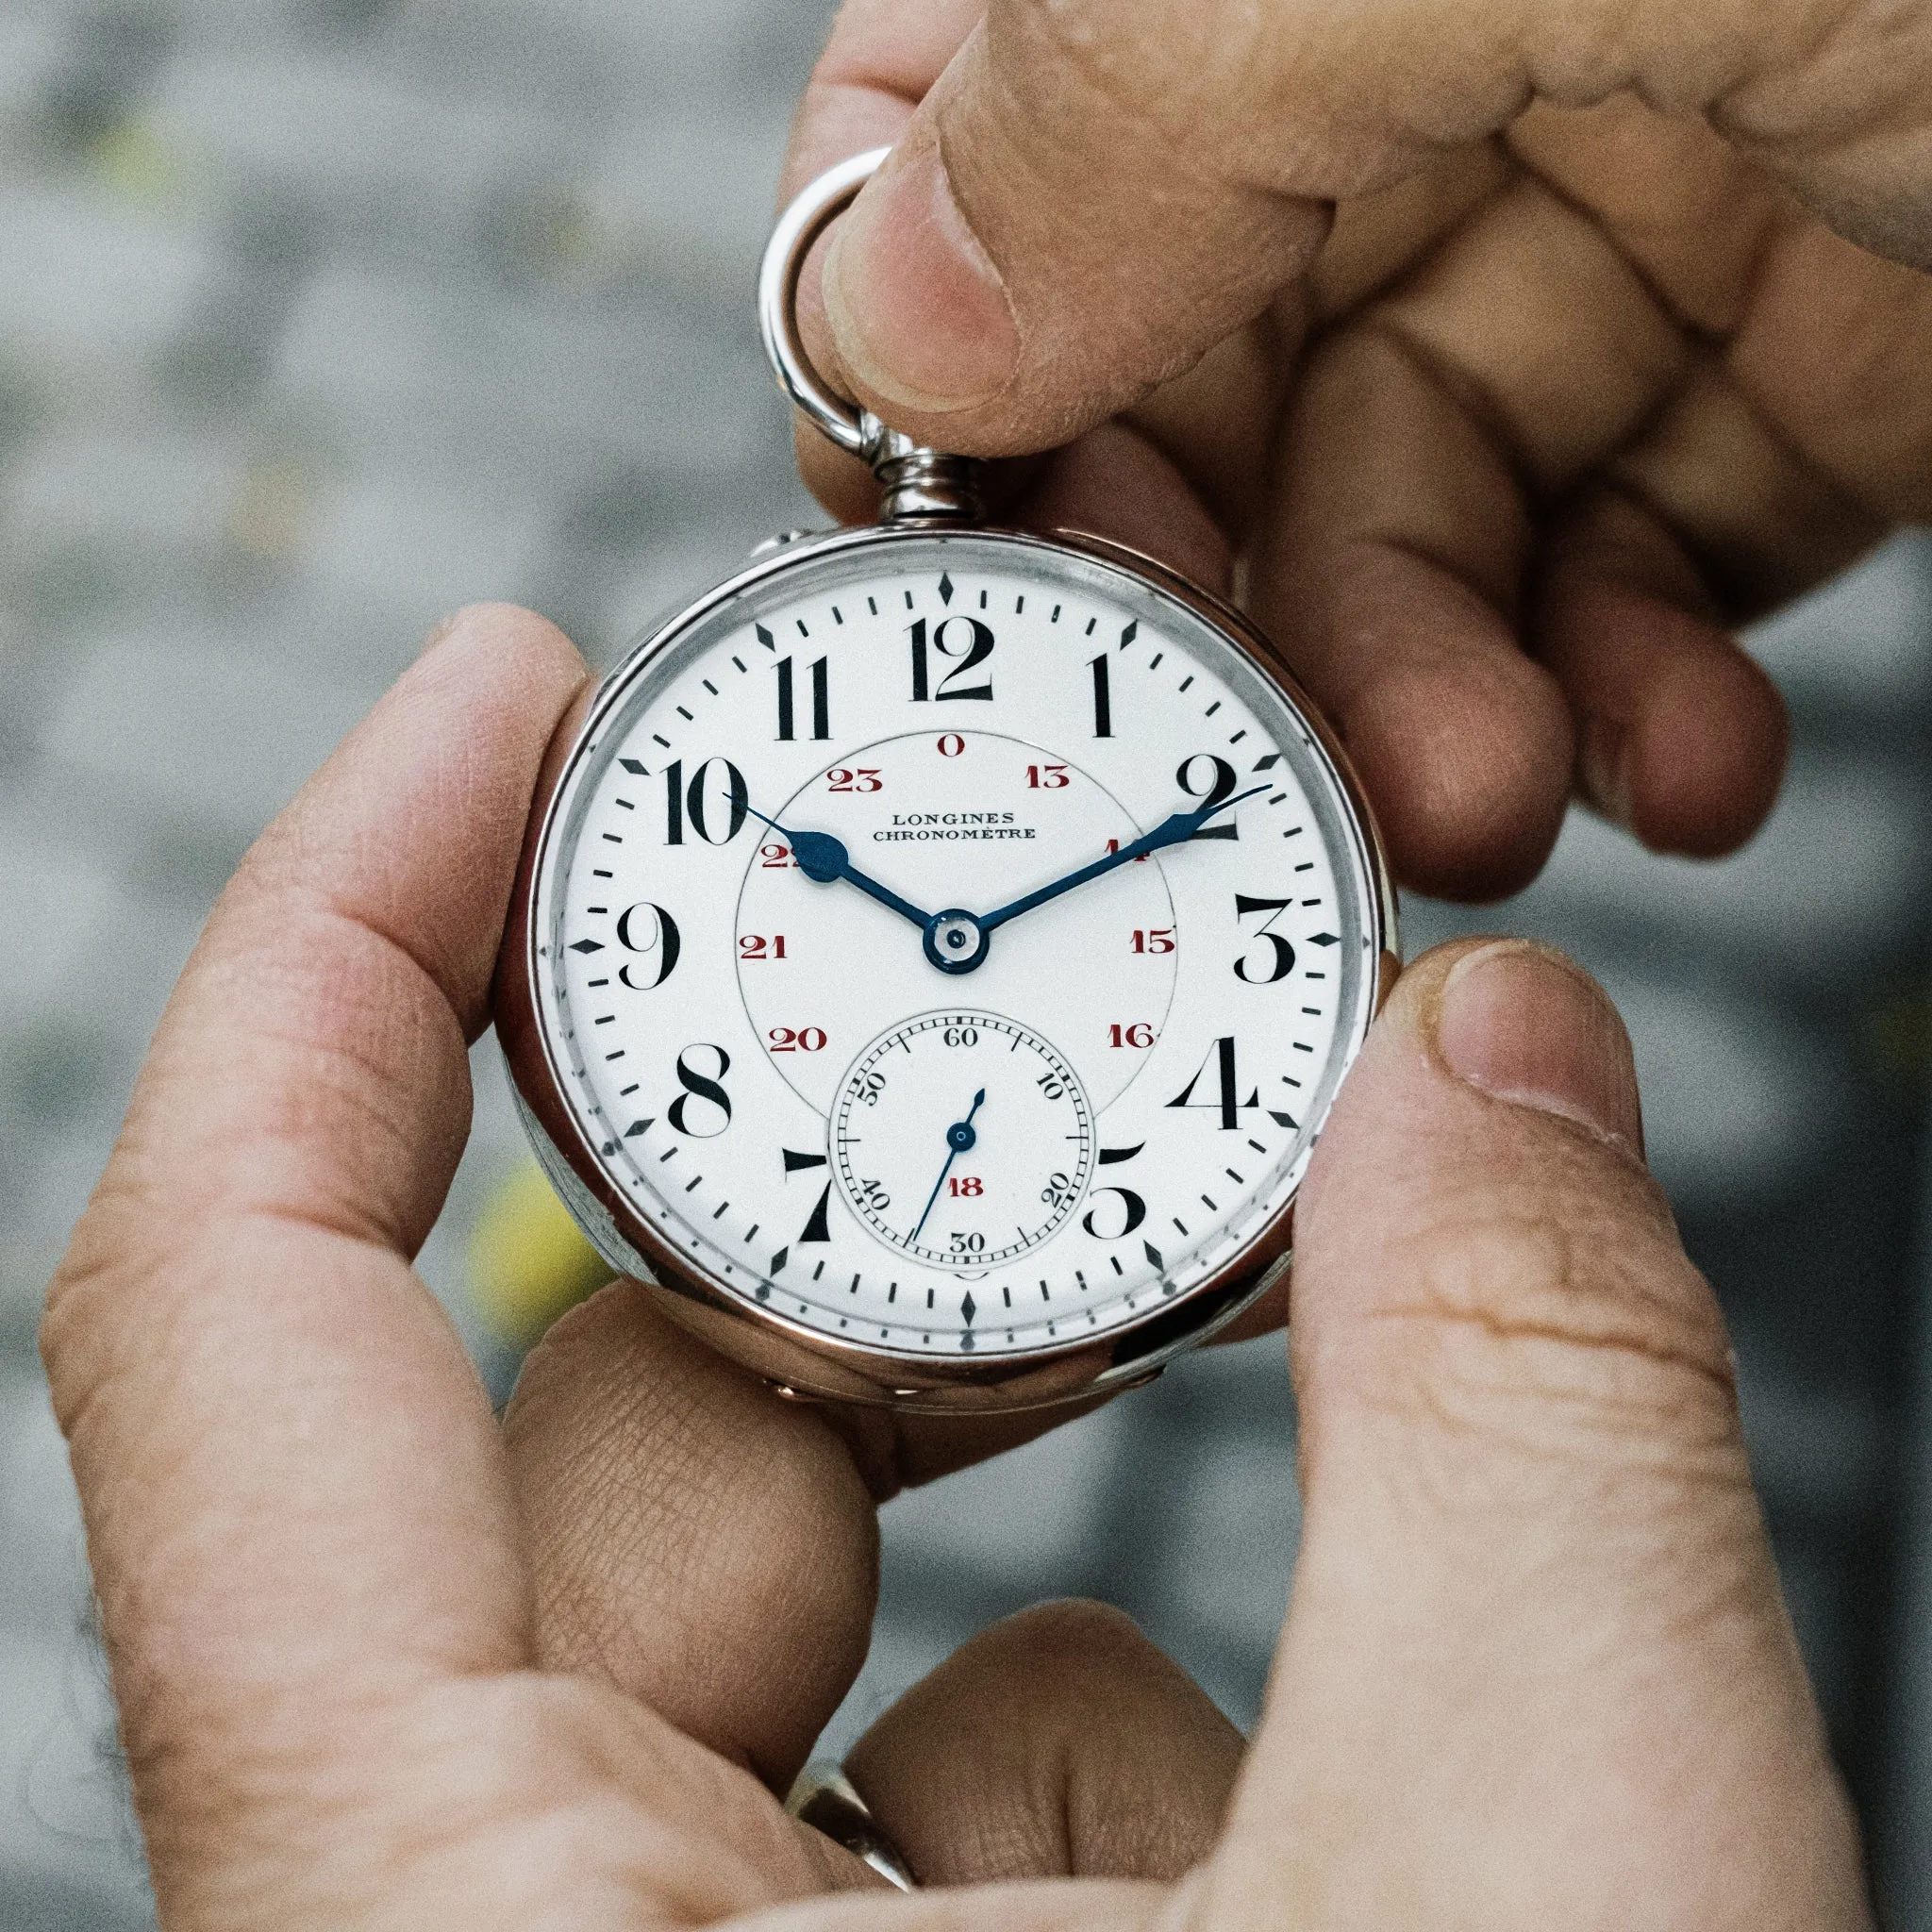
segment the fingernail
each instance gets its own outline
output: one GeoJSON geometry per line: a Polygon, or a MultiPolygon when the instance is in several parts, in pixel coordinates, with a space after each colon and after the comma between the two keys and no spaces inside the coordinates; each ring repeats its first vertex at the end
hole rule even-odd
{"type": "Polygon", "coordinates": [[[958,208],[938,147],[930,147],[876,178],[837,231],[824,266],[823,288],[827,316],[845,366],[870,389],[922,413],[969,408],[996,393],[1009,379],[1021,355],[1019,332],[998,272],[958,208]]]}
{"type": "Polygon", "coordinates": [[[1593,980],[1555,952],[1522,941],[1503,941],[1479,948],[1457,960],[1443,982],[1437,1023],[1437,1050],[1453,1074],[1492,1097],[1582,1122],[1638,1149],[1641,1147],[1641,1109],[1628,1036],[1613,1006],[1593,980]]]}

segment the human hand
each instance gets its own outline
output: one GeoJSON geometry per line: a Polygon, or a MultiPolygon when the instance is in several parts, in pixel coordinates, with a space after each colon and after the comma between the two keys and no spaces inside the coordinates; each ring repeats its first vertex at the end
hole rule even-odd
{"type": "Polygon", "coordinates": [[[173,1932],[658,1928],[744,1919],[770,1932],[873,1926],[1231,1932],[1240,1926],[1627,1925],[1817,1932],[1863,1923],[1856,1843],[1784,1615],[1742,1455],[1721,1323],[1641,1164],[1628,1043],[1600,994],[1571,969],[1519,945],[1433,954],[1402,981],[1333,1114],[1304,1192],[1295,1292],[1307,1530],[1266,1720],[1251,1753],[1196,1689],[1112,1612],[1072,1605],[1035,1611],[979,1637],[880,1721],[852,1759],[852,1773],[927,1884],[999,1890],[890,1894],[851,1857],[784,1816],[777,1800],[864,1657],[875,1589],[875,1499],[1027,1431],[789,1406],[615,1284],[552,1330],[500,1428],[452,1330],[408,1264],[440,1207],[467,1126],[467,1041],[482,1029],[506,906],[547,740],[584,687],[575,654],[538,619],[492,609],[459,618],[263,837],[225,896],[167,1011],[117,1148],[51,1292],[43,1351],[83,1501],[103,1630],[163,1924],[173,1932]]]}
{"type": "MultiPolygon", "coordinates": [[[[1932,516],[1932,283],[1916,270],[1932,264],[1932,6],[1877,4],[1454,0],[1368,8],[1247,0],[848,0],[795,125],[787,192],[848,154],[891,142],[899,149],[833,233],[821,311],[808,270],[800,312],[815,358],[893,425],[950,449],[998,455],[1066,445],[1017,513],[1111,533],[1220,584],[1243,558],[1246,600],[1338,726],[1370,791],[1405,884],[1478,899],[1517,888],[1542,864],[1572,788],[1655,849],[1713,856],[1749,837],[1775,797],[1787,744],[1781,702],[1728,633],[1835,572],[1897,523],[1932,516]]],[[[808,431],[800,440],[808,480],[841,515],[865,511],[859,472],[808,431]]]]}

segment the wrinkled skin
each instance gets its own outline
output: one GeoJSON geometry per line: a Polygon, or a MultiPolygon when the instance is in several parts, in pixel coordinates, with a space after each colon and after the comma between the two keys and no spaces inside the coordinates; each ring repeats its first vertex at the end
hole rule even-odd
{"type": "MultiPolygon", "coordinates": [[[[824,369],[895,425],[944,447],[994,456],[1066,448],[1020,490],[1021,519],[1101,528],[1243,594],[1340,729],[1367,784],[1405,885],[1476,900],[1518,889],[1541,866],[1573,791],[1658,851],[1715,856],[1747,839],[1774,800],[1787,748],[1781,702],[1730,632],[1841,568],[1892,526],[1932,514],[1932,8],[1924,0],[848,0],[796,121],[787,192],[862,147],[898,145],[807,274],[801,317],[824,369]]],[[[808,478],[841,515],[866,513],[870,481],[808,430],[800,441],[808,478]]]]}
{"type": "Polygon", "coordinates": [[[569,643],[536,617],[494,608],[458,618],[267,832],[224,895],[167,1010],[115,1152],[50,1294],[43,1352],[78,1484],[134,1791],[168,1932],[614,1932],[727,1923],[772,1932],[1218,1932],[1484,1927],[1484,1932],[1845,1932],[1867,1924],[1856,1836],[1786,1619],[1747,1468],[1721,1319],[1645,1170],[1628,1041],[1602,993],[1566,961],[1515,941],[1442,948],[1410,968],[1376,1025],[1324,1135],[1301,1205],[1292,1342],[1307,1526],[1264,1720],[1251,1746],[1119,1615],[1089,1604],[1040,1608],[980,1636],[885,1715],[855,1752],[850,1771],[928,1888],[906,1897],[784,1814],[777,1799],[863,1659],[875,1596],[878,1498],[1009,1439],[788,1406],[615,1284],[559,1324],[533,1356],[502,1424],[411,1259],[441,1205],[468,1125],[468,1044],[482,1029],[524,826],[547,741],[586,678],[569,643]]]}

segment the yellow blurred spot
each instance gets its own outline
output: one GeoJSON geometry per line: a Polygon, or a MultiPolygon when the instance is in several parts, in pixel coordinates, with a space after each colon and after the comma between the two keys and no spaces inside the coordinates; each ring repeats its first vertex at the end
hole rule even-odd
{"type": "Polygon", "coordinates": [[[496,1189],[474,1229],[467,1257],[471,1294],[485,1323],[495,1336],[513,1346],[528,1346],[557,1319],[613,1277],[611,1269],[589,1243],[534,1160],[520,1167],[496,1189]]]}
{"type": "Polygon", "coordinates": [[[1881,1076],[1898,1084],[1923,1085],[1932,1074],[1932,1004],[1924,991],[1916,988],[1890,994],[1866,1015],[1865,1041],[1868,1060],[1881,1076]]]}
{"type": "Polygon", "coordinates": [[[151,126],[136,118],[122,121],[92,142],[87,155],[96,178],[111,190],[129,198],[153,205],[178,201],[185,186],[186,170],[180,154],[163,142],[151,126]]]}
{"type": "Polygon", "coordinates": [[[311,478],[292,460],[281,459],[255,465],[242,480],[228,518],[228,536],[241,549],[275,561],[288,560],[298,551],[313,493],[311,478]]]}

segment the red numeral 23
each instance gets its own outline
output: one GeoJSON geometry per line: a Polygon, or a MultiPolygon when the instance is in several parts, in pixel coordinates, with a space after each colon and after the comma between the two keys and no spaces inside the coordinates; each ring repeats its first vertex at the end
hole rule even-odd
{"type": "Polygon", "coordinates": [[[878,768],[832,768],[827,773],[828,788],[831,792],[876,792],[883,789],[878,768]]]}

